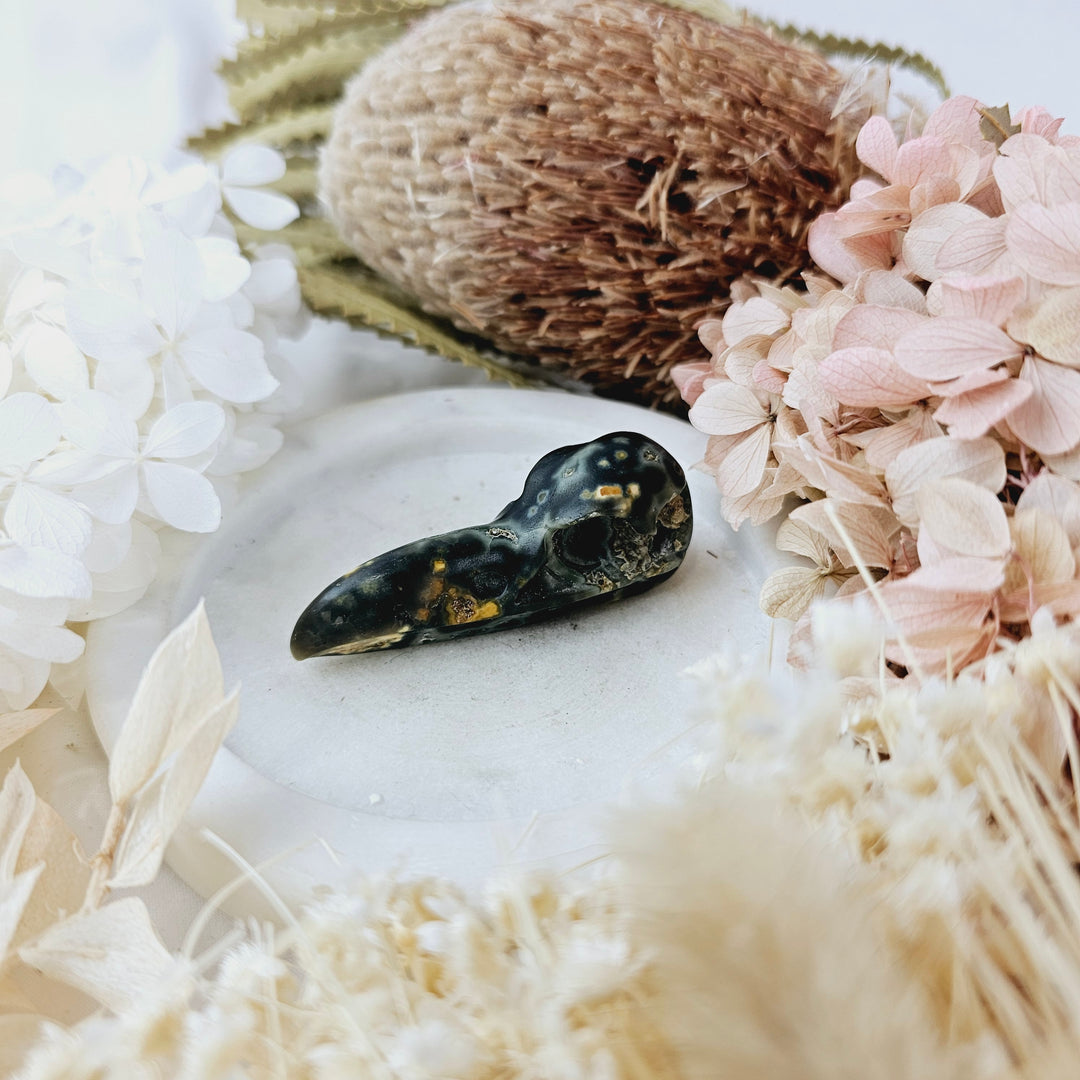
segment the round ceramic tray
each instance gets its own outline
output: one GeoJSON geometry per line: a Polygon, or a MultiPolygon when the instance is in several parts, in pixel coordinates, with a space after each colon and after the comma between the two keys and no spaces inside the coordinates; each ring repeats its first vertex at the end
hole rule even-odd
{"type": "Polygon", "coordinates": [[[446,875],[469,884],[511,859],[557,864],[585,860],[598,836],[597,809],[634,783],[671,766],[672,745],[689,725],[684,667],[727,646],[762,657],[768,647],[769,623],[756,606],[760,584],[775,558],[760,530],[731,531],[722,520],[712,480],[690,469],[702,455],[705,438],[686,423],[642,408],[562,393],[472,388],[425,391],[348,405],[292,430],[285,449],[253,477],[217,534],[171,541],[157,582],[138,606],[92,626],[88,646],[89,708],[105,748],[115,740],[145,660],[162,637],[204,597],[229,684],[243,685],[241,715],[169,853],[170,865],[205,895],[236,872],[210,852],[199,830],[211,828],[253,865],[295,848],[274,884],[295,899],[313,882],[384,869],[446,875]],[[666,446],[687,469],[694,505],[694,535],[684,564],[670,580],[639,597],[574,612],[537,626],[387,652],[293,661],[289,649],[290,630],[302,609],[331,580],[372,556],[419,537],[489,520],[519,493],[528,470],[548,450],[623,429],[639,430],[666,446]]]}

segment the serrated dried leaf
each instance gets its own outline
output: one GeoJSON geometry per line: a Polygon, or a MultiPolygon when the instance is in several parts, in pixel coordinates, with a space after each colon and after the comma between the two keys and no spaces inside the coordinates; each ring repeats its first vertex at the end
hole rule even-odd
{"type": "Polygon", "coordinates": [[[10,883],[15,876],[22,845],[34,811],[36,797],[32,784],[20,764],[16,763],[7,773],[0,791],[0,887],[10,883]]]}
{"type": "Polygon", "coordinates": [[[317,313],[338,316],[450,359],[485,370],[491,376],[505,381],[514,386],[536,386],[538,379],[524,376],[511,368],[508,362],[485,354],[470,344],[453,328],[419,312],[411,311],[381,295],[365,276],[352,275],[344,269],[327,266],[300,266],[298,276],[305,302],[317,313]]]}
{"type": "Polygon", "coordinates": [[[147,885],[156,877],[167,845],[203,782],[215,755],[237,719],[239,707],[239,690],[235,691],[208,713],[193,731],[172,762],[137,794],[114,857],[109,886],[114,889],[147,885]]]}
{"type": "Polygon", "coordinates": [[[191,615],[168,635],[154,653],[144,670],[120,734],[112,750],[109,773],[110,790],[114,803],[124,802],[146,784],[167,758],[183,745],[206,716],[219,705],[224,695],[224,676],[203,605],[201,601],[191,615]]]}
{"type": "Polygon", "coordinates": [[[410,20],[392,17],[375,25],[344,27],[337,26],[327,35],[297,35],[297,40],[289,39],[246,57],[230,70],[227,64],[225,74],[229,87],[229,100],[241,122],[256,118],[273,106],[292,107],[337,97],[343,85],[367,60],[401,35],[410,20]]]}
{"type": "Polygon", "coordinates": [[[814,567],[785,567],[773,572],[764,582],[759,595],[759,606],[768,617],[798,620],[824,593],[829,576],[814,567]]]}
{"type": "Polygon", "coordinates": [[[978,110],[981,118],[979,128],[983,138],[992,143],[996,147],[1000,148],[1009,137],[1020,132],[1020,126],[1013,123],[1008,104],[998,107],[984,107],[978,110]]]}
{"type": "Polygon", "coordinates": [[[25,835],[16,869],[20,873],[40,864],[43,870],[14,939],[16,946],[42,932],[49,926],[78,911],[86,895],[90,877],[90,866],[79,841],[62,817],[47,803],[38,798],[25,835]]]}
{"type": "Polygon", "coordinates": [[[1002,502],[985,488],[956,476],[930,480],[919,487],[915,499],[919,521],[920,539],[924,530],[939,547],[958,555],[992,559],[1003,559],[1011,547],[1010,527],[1002,502]]]}
{"type": "Polygon", "coordinates": [[[918,517],[915,496],[922,484],[930,479],[953,476],[968,480],[994,493],[998,493],[1005,484],[1006,470],[1004,450],[995,439],[985,438],[964,441],[942,437],[921,442],[900,452],[885,469],[885,482],[892,500],[894,512],[902,523],[913,528],[917,527],[918,517]]]}
{"type": "Polygon", "coordinates": [[[34,941],[19,950],[20,960],[49,977],[80,990],[115,1012],[139,1003],[140,998],[161,990],[165,978],[175,967],[175,962],[157,936],[144,902],[136,897],[125,897],[95,910],[77,915],[55,925],[34,941]]]}
{"type": "Polygon", "coordinates": [[[211,159],[222,156],[239,143],[246,142],[275,147],[285,153],[288,161],[292,149],[305,146],[312,151],[324,141],[331,127],[337,102],[331,102],[296,108],[287,107],[270,110],[258,120],[243,124],[227,124],[219,128],[208,130],[188,142],[189,148],[211,159]]]}
{"type": "Polygon", "coordinates": [[[55,709],[30,709],[17,712],[0,714],[0,751],[6,749],[59,711],[55,709]]]}

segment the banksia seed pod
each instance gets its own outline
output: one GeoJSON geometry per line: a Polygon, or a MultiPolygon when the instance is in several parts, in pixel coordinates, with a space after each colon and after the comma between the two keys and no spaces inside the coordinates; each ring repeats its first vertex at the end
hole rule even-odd
{"type": "Polygon", "coordinates": [[[321,193],[344,239],[368,265],[416,296],[424,309],[492,342],[503,351],[557,365],[613,395],[652,402],[678,398],[667,376],[673,364],[703,357],[694,326],[723,307],[731,281],[746,271],[785,281],[807,266],[806,229],[817,213],[841,205],[858,170],[853,141],[862,117],[832,117],[844,78],[808,48],[782,43],[754,25],[723,25],[692,13],[632,0],[511,0],[499,3],[455,5],[425,18],[361,70],[347,88],[321,159],[321,193]]]}

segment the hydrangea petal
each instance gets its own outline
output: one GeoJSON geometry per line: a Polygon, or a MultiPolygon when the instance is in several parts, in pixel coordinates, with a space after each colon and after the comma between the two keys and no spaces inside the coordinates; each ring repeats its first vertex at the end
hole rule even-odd
{"type": "Polygon", "coordinates": [[[225,414],[219,405],[209,402],[193,401],[177,405],[166,412],[155,422],[144,443],[143,454],[147,457],[172,458],[188,458],[200,453],[210,447],[220,436],[225,426],[225,414]]]}
{"type": "Polygon", "coordinates": [[[1080,285],[1080,202],[1067,202],[1048,208],[1035,203],[1024,204],[1009,215],[1005,231],[1006,242],[1010,254],[1024,270],[1040,281],[1050,284],[1069,286],[1080,285]]]}
{"type": "Polygon", "coordinates": [[[949,239],[961,229],[987,220],[981,211],[963,203],[946,203],[930,208],[913,221],[903,239],[903,256],[908,267],[926,281],[934,281],[945,271],[938,262],[938,254],[949,239]]]}
{"type": "Polygon", "coordinates": [[[116,363],[128,363],[144,361],[157,353],[163,345],[160,336],[136,299],[99,289],[75,288],[68,292],[65,303],[67,329],[76,346],[85,354],[101,361],[116,363]]]}
{"type": "Polygon", "coordinates": [[[698,430],[710,435],[736,435],[762,424],[768,419],[768,412],[757,393],[747,387],[724,380],[716,383],[703,392],[691,410],[690,420],[698,430]]]}
{"type": "Polygon", "coordinates": [[[897,139],[890,123],[882,116],[873,116],[863,125],[856,139],[856,153],[860,161],[887,181],[891,180],[899,147],[897,139]]]}
{"type": "Polygon", "coordinates": [[[897,408],[912,404],[930,395],[930,390],[925,380],[914,378],[898,365],[891,351],[863,346],[836,350],[819,364],[818,374],[826,389],[842,403],[855,407],[897,408]]]}
{"type": "Polygon", "coordinates": [[[738,498],[754,492],[762,482],[770,451],[771,431],[768,425],[762,425],[741,436],[716,467],[717,485],[722,494],[730,498],[738,498]]]}
{"type": "MultiPolygon", "coordinates": [[[[129,519],[117,524],[108,524],[98,521],[94,521],[90,543],[81,557],[85,566],[95,577],[112,571],[125,559],[132,543],[133,526],[129,519]]],[[[95,579],[95,590],[98,583],[95,579]]]]}
{"type": "Polygon", "coordinates": [[[1035,303],[1017,312],[1008,324],[1010,335],[1032,346],[1042,357],[1073,368],[1080,368],[1080,287],[1048,291],[1035,303]]]}
{"type": "Polygon", "coordinates": [[[25,340],[22,354],[27,373],[42,390],[53,397],[61,400],[89,387],[89,378],[86,360],[67,334],[59,328],[46,324],[39,324],[30,331],[25,340]]]}
{"type": "Polygon", "coordinates": [[[222,180],[225,185],[258,186],[272,183],[282,178],[286,171],[286,163],[282,154],[269,146],[252,143],[247,143],[238,146],[228,152],[222,163],[222,180]]]}
{"type": "Polygon", "coordinates": [[[167,340],[174,342],[194,316],[202,300],[205,274],[199,247],[178,229],[164,229],[147,242],[141,281],[143,299],[156,318],[167,340]]]}
{"type": "Polygon", "coordinates": [[[833,346],[837,349],[864,347],[891,350],[899,339],[910,330],[925,323],[925,318],[907,308],[889,307],[866,303],[853,308],[838,322],[833,339],[833,346]]]}
{"type": "Polygon", "coordinates": [[[1019,302],[1023,299],[1026,289],[1024,279],[1016,275],[1006,276],[987,276],[957,275],[940,279],[933,287],[940,295],[940,313],[945,316],[979,319],[998,326],[1004,326],[1019,302]]]}
{"type": "Polygon", "coordinates": [[[1019,440],[1040,454],[1063,454],[1080,443],[1080,372],[1034,357],[1027,357],[1024,362],[1019,378],[1032,386],[1031,397],[1008,415],[1009,427],[1019,440]]]}
{"type": "Polygon", "coordinates": [[[133,419],[138,419],[146,413],[152,402],[155,389],[154,372],[146,362],[100,362],[94,374],[93,385],[94,389],[122,406],[126,414],[133,419]]]}
{"type": "Polygon", "coordinates": [[[763,297],[754,297],[744,302],[733,304],[724,315],[722,323],[724,339],[732,345],[736,345],[748,338],[759,336],[768,337],[786,330],[790,323],[790,313],[763,297]]]}
{"type": "MultiPolygon", "coordinates": [[[[259,308],[269,308],[276,307],[284,301],[288,301],[290,311],[295,308],[299,298],[297,288],[297,274],[295,264],[287,257],[259,259],[250,264],[250,275],[243,287],[245,295],[259,308]]],[[[708,324],[702,324],[701,331],[708,324]]]]}
{"type": "Polygon", "coordinates": [[[221,517],[220,501],[210,481],[194,470],[172,463],[148,461],[142,467],[145,490],[157,516],[167,524],[182,531],[202,533],[212,532],[219,526],[221,517]]]}
{"type": "Polygon", "coordinates": [[[291,198],[274,191],[255,190],[239,187],[226,187],[224,193],[227,201],[239,218],[254,228],[266,231],[275,231],[281,229],[299,217],[298,205],[291,198]]]}
{"type": "Polygon", "coordinates": [[[16,485],[4,514],[4,527],[11,539],[25,547],[45,548],[74,556],[80,555],[87,546],[91,537],[91,523],[89,515],[70,498],[36,484],[23,482],[16,485]]]}
{"type": "Polygon", "coordinates": [[[62,430],[60,421],[52,404],[40,395],[26,392],[19,392],[0,400],[0,463],[22,468],[46,456],[59,442],[62,430]]]}
{"type": "Polygon", "coordinates": [[[238,403],[251,403],[268,397],[278,387],[278,382],[270,373],[264,359],[262,342],[252,334],[232,328],[220,328],[200,332],[185,339],[179,350],[180,356],[191,375],[206,389],[227,401],[238,403]]]}
{"type": "MultiPolygon", "coordinates": [[[[248,283],[253,267],[243,256],[235,242],[224,237],[201,237],[196,243],[204,269],[202,291],[203,299],[212,302],[221,301],[231,296],[248,283]]],[[[267,260],[276,263],[285,263],[289,265],[286,260],[267,260]]]]}
{"type": "Polygon", "coordinates": [[[900,452],[885,468],[885,482],[892,500],[893,509],[900,521],[910,527],[917,527],[918,519],[915,496],[920,486],[927,480],[947,476],[956,476],[980,485],[995,493],[1000,491],[1006,480],[1005,454],[1002,445],[992,438],[960,440],[943,436],[920,442],[900,452]]]}
{"type": "Polygon", "coordinates": [[[916,505],[919,518],[920,543],[925,530],[937,545],[957,555],[1002,560],[1008,554],[1011,543],[1009,524],[1004,507],[995,494],[983,487],[958,477],[945,477],[925,482],[916,493],[916,505]]]}
{"type": "Polygon", "coordinates": [[[937,107],[927,120],[923,130],[923,136],[935,136],[948,142],[975,147],[980,147],[985,143],[980,130],[982,104],[976,99],[967,95],[954,95],[937,107]]]}
{"type": "Polygon", "coordinates": [[[1020,358],[1023,351],[1021,346],[996,326],[978,319],[942,316],[928,321],[906,333],[898,342],[895,349],[896,362],[912,375],[933,381],[942,381],[1020,358]]]}
{"type": "Polygon", "coordinates": [[[828,274],[845,284],[855,281],[866,270],[889,270],[894,266],[893,243],[893,233],[885,233],[845,240],[842,235],[837,220],[837,212],[820,214],[813,222],[808,232],[808,250],[813,261],[828,274]]]}
{"type": "Polygon", "coordinates": [[[94,518],[108,525],[121,525],[130,519],[135,510],[139,493],[138,470],[136,464],[132,463],[116,463],[112,471],[101,477],[78,486],[72,494],[94,518]]]}
{"type": "Polygon", "coordinates": [[[25,597],[75,599],[91,596],[92,588],[90,576],[79,560],[69,555],[43,548],[28,548],[12,543],[0,544],[0,587],[25,597]]]}
{"type": "Polygon", "coordinates": [[[973,439],[985,435],[1005,419],[1031,396],[1031,386],[1018,380],[1007,378],[1000,382],[971,390],[944,400],[934,413],[934,419],[948,427],[950,436],[959,439],[973,439]]]}
{"type": "Polygon", "coordinates": [[[973,220],[957,229],[941,244],[936,257],[936,270],[942,274],[958,273],[974,275],[987,272],[1006,258],[1007,250],[1005,236],[1006,218],[987,218],[980,213],[978,220],[973,220]]]}
{"type": "Polygon", "coordinates": [[[0,341],[0,398],[3,398],[7,393],[11,383],[14,372],[14,366],[10,348],[6,343],[0,341]]]}
{"type": "Polygon", "coordinates": [[[101,391],[94,390],[82,393],[59,406],[64,436],[78,448],[88,453],[123,459],[135,457],[138,443],[138,430],[136,424],[117,401],[101,391]]]}

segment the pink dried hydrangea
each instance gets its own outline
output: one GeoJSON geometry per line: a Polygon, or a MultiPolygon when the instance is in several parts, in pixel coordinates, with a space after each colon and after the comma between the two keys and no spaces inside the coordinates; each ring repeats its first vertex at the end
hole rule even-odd
{"type": "Polygon", "coordinates": [[[917,135],[899,141],[884,117],[871,118],[857,138],[858,157],[874,174],[855,183],[849,203],[815,221],[809,235],[811,255],[825,276],[806,276],[803,290],[746,279],[736,286],[724,317],[699,327],[711,360],[678,368],[674,374],[696,427],[710,435],[704,467],[715,475],[727,521],[761,523],[779,514],[788,495],[809,501],[792,512],[778,542],[817,565],[783,570],[766,584],[761,603],[771,614],[798,617],[835,581],[846,594],[860,589],[868,570],[897,632],[890,659],[931,672],[981,659],[1006,637],[1022,637],[1040,606],[1060,618],[1080,616],[1080,243],[1080,138],[1060,134],[1062,121],[1035,107],[1012,119],[965,96],[946,100],[917,135]]]}

